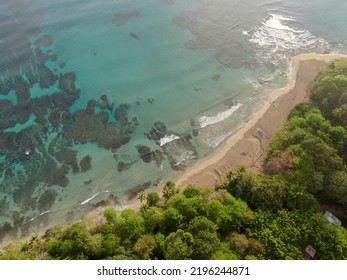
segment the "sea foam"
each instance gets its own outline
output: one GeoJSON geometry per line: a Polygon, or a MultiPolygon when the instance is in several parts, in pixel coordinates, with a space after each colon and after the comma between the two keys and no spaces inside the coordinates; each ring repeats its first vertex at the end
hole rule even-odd
{"type": "Polygon", "coordinates": [[[97,193],[91,197],[87,199],[81,203],[79,204],[82,205],[86,204],[96,197],[102,194],[110,192],[108,190],[103,192],[97,193]]]}
{"type": "Polygon", "coordinates": [[[229,117],[243,105],[239,103],[227,110],[222,112],[220,112],[216,115],[211,117],[205,116],[199,118],[200,127],[203,128],[207,126],[215,124],[221,122],[229,117]]]}
{"type": "Polygon", "coordinates": [[[292,17],[288,17],[278,14],[270,13],[268,17],[263,21],[261,25],[255,27],[248,31],[243,31],[242,34],[247,37],[249,41],[258,47],[257,56],[259,60],[265,62],[265,61],[273,63],[275,65],[279,65],[284,62],[286,65],[291,56],[304,51],[308,51],[316,49],[324,50],[329,49],[329,45],[327,41],[313,34],[307,30],[298,28],[301,25],[292,17]]]}
{"type": "Polygon", "coordinates": [[[160,146],[164,146],[166,144],[176,140],[180,139],[180,137],[174,134],[170,134],[172,135],[167,135],[162,138],[159,140],[159,144],[160,146]]]}

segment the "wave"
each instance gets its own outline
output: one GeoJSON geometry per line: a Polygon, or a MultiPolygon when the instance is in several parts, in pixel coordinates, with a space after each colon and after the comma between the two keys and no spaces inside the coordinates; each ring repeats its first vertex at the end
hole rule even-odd
{"type": "Polygon", "coordinates": [[[50,211],[45,211],[41,213],[37,216],[32,218],[27,222],[25,223],[29,223],[46,214],[50,213],[50,211]]]}
{"type": "Polygon", "coordinates": [[[176,162],[174,165],[174,166],[178,166],[182,163],[189,159],[193,159],[197,157],[195,153],[192,151],[189,150],[187,151],[182,152],[179,156],[175,158],[176,162]]]}
{"type": "Polygon", "coordinates": [[[260,61],[274,63],[272,64],[279,65],[283,61],[286,65],[291,56],[307,51],[318,50],[325,50],[329,49],[329,43],[322,38],[314,35],[310,31],[298,28],[299,24],[295,19],[295,18],[283,16],[278,14],[270,13],[268,17],[263,21],[261,25],[255,27],[248,31],[243,31],[242,34],[252,43],[257,47],[257,56],[260,61]]]}
{"type": "Polygon", "coordinates": [[[296,20],[292,17],[287,17],[282,15],[271,13],[270,12],[270,16],[279,20],[286,21],[291,21],[295,22],[296,20]]]}
{"type": "Polygon", "coordinates": [[[239,103],[237,105],[233,106],[227,110],[222,112],[220,112],[215,116],[210,117],[206,116],[204,116],[199,118],[200,127],[203,128],[207,126],[215,124],[220,122],[228,118],[243,105],[239,103]]]}
{"type": "Polygon", "coordinates": [[[286,30],[295,33],[304,33],[305,31],[306,30],[295,29],[297,28],[292,28],[288,26],[283,24],[283,21],[287,21],[288,19],[286,18],[270,14],[270,15],[269,19],[265,22],[262,24],[265,26],[272,29],[281,30],[286,30]]]}
{"type": "Polygon", "coordinates": [[[164,146],[166,144],[176,140],[180,139],[180,137],[174,134],[170,134],[172,135],[167,135],[159,140],[159,144],[160,146],[164,146]]]}
{"type": "Polygon", "coordinates": [[[79,204],[82,205],[89,203],[92,199],[93,199],[98,196],[105,193],[106,193],[110,192],[108,190],[103,192],[98,193],[87,199],[81,203],[79,204]]]}

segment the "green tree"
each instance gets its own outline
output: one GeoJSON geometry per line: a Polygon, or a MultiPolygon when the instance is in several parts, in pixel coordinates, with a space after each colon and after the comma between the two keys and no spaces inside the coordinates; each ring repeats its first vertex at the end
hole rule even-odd
{"type": "Polygon", "coordinates": [[[188,198],[192,198],[201,196],[202,195],[202,191],[201,188],[195,185],[189,185],[185,187],[183,191],[183,195],[188,198]]]}
{"type": "Polygon", "coordinates": [[[86,226],[84,222],[78,222],[67,228],[62,235],[62,239],[53,244],[60,247],[51,248],[54,249],[50,252],[53,253],[55,258],[62,259],[86,259],[94,257],[93,252],[92,244],[93,242],[92,237],[86,226]]]}
{"type": "Polygon", "coordinates": [[[329,223],[322,215],[316,215],[312,217],[312,224],[311,222],[312,230],[312,234],[310,239],[314,247],[318,250],[319,258],[329,260],[347,260],[347,231],[344,227],[329,223]]]}
{"type": "Polygon", "coordinates": [[[225,242],[221,242],[221,243],[218,249],[212,254],[211,259],[212,260],[238,260],[239,258],[236,253],[232,250],[230,248],[229,244],[228,244],[225,242]]]}
{"type": "Polygon", "coordinates": [[[165,219],[164,214],[164,210],[161,208],[155,206],[151,206],[143,213],[143,217],[145,222],[147,232],[156,233],[163,227],[164,219],[165,219]]]}
{"type": "Polygon", "coordinates": [[[117,213],[115,209],[116,208],[111,207],[106,209],[105,209],[103,214],[105,218],[107,223],[112,224],[116,223],[117,219],[117,213]]]}
{"type": "Polygon", "coordinates": [[[173,182],[169,181],[170,182],[167,182],[163,188],[163,197],[167,199],[168,199],[174,195],[178,193],[178,190],[176,186],[173,182]]]}
{"type": "Polygon", "coordinates": [[[315,214],[309,212],[293,211],[281,210],[274,213],[261,210],[256,212],[256,219],[249,229],[246,232],[248,236],[252,237],[260,241],[265,246],[266,250],[265,256],[269,259],[297,259],[295,260],[303,259],[303,251],[307,243],[311,242],[311,237],[314,231],[312,224],[312,218],[315,214]]]}
{"type": "Polygon", "coordinates": [[[347,173],[344,171],[337,171],[329,178],[329,182],[326,186],[325,192],[326,194],[325,199],[329,199],[328,200],[333,203],[336,202],[344,206],[345,207],[347,207],[347,173]]]}
{"type": "Polygon", "coordinates": [[[168,207],[164,212],[164,218],[163,222],[162,229],[163,232],[168,234],[177,230],[182,223],[183,221],[183,217],[182,215],[176,208],[172,207],[168,207]]]}
{"type": "Polygon", "coordinates": [[[128,246],[132,247],[133,245],[142,234],[144,234],[145,230],[145,223],[143,217],[140,216],[135,213],[134,210],[130,209],[126,209],[121,212],[121,213],[116,225],[116,231],[117,235],[121,237],[121,245],[128,247],[128,246]]]}
{"type": "Polygon", "coordinates": [[[138,254],[141,259],[147,260],[151,259],[151,256],[156,246],[155,238],[151,235],[149,234],[145,234],[138,239],[134,246],[134,251],[138,254]]]}
{"type": "Polygon", "coordinates": [[[204,207],[203,200],[202,196],[196,196],[189,198],[188,198],[182,193],[178,193],[178,194],[172,197],[167,201],[166,205],[168,208],[171,207],[177,209],[180,214],[181,214],[183,218],[183,222],[188,222],[195,217],[204,212],[204,207]]]}
{"type": "Polygon", "coordinates": [[[146,197],[145,193],[143,192],[145,191],[141,191],[137,193],[137,199],[142,203],[144,200],[145,202],[146,197]]]}
{"type": "Polygon", "coordinates": [[[153,206],[157,206],[158,202],[159,202],[160,198],[158,194],[159,193],[153,192],[149,192],[146,197],[147,206],[149,207],[153,206]]]}
{"type": "Polygon", "coordinates": [[[120,246],[120,238],[114,234],[110,233],[105,236],[102,242],[102,247],[104,251],[104,257],[111,257],[117,254],[120,246]]]}
{"type": "Polygon", "coordinates": [[[213,254],[219,249],[220,245],[220,241],[217,234],[217,226],[210,220],[203,216],[198,216],[191,220],[188,225],[187,231],[191,233],[194,237],[194,242],[192,245],[192,259],[210,259],[213,254]]]}
{"type": "Polygon", "coordinates": [[[173,232],[168,235],[165,240],[164,245],[164,255],[166,260],[184,260],[191,259],[191,258],[193,251],[192,245],[194,244],[194,238],[192,234],[188,232],[183,231],[182,229],[179,229],[175,232],[173,232]]]}

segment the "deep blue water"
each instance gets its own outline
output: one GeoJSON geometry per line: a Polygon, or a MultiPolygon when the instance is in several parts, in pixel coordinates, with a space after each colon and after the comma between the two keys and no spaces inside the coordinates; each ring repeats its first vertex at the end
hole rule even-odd
{"type": "Polygon", "coordinates": [[[120,207],[135,196],[140,189],[150,190],[181,174],[185,168],[210,152],[248,120],[261,106],[270,90],[285,84],[290,70],[289,57],[306,52],[346,52],[347,44],[346,2],[342,0],[278,1],[263,0],[259,1],[195,0],[95,1],[87,0],[0,0],[0,241],[46,227],[51,224],[75,220],[101,203],[115,204],[120,207]]]}

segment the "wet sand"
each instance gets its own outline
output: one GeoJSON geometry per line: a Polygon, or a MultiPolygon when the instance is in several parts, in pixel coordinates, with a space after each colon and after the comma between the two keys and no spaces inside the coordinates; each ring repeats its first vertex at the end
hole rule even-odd
{"type": "Polygon", "coordinates": [[[201,159],[193,166],[184,172],[185,173],[174,182],[180,187],[190,184],[198,184],[205,187],[214,188],[217,184],[223,180],[225,174],[228,170],[237,168],[242,165],[248,170],[254,172],[259,172],[260,170],[267,146],[272,137],[280,128],[285,122],[292,108],[297,104],[309,100],[309,91],[310,83],[322,68],[333,60],[341,58],[347,58],[345,55],[331,54],[312,54],[300,55],[292,58],[292,71],[288,84],[284,87],[274,91],[270,94],[262,109],[247,123],[237,132],[231,136],[219,147],[211,154],[201,159]]]}
{"type": "MultiPolygon", "coordinates": [[[[244,125],[241,129],[227,139],[211,154],[201,159],[194,165],[189,168],[174,180],[178,187],[183,187],[189,184],[198,184],[203,187],[208,187],[214,189],[217,184],[223,180],[226,171],[237,168],[242,165],[248,170],[254,172],[260,172],[267,145],[273,136],[285,122],[289,113],[294,106],[309,99],[309,90],[310,84],[313,79],[322,68],[334,59],[347,58],[347,55],[327,54],[322,55],[316,54],[304,54],[293,58],[292,71],[288,84],[284,87],[269,93],[267,101],[259,112],[253,116],[249,122],[244,125]]],[[[103,213],[104,207],[99,207],[89,212],[84,218],[91,222],[91,227],[104,222],[103,213]]],[[[140,206],[140,202],[135,198],[128,201],[123,201],[116,207],[118,211],[128,208],[138,210],[140,206]]],[[[33,225],[27,232],[37,232],[37,227],[33,225]]],[[[159,186],[156,190],[160,194],[163,186],[159,186]]],[[[5,241],[0,247],[5,246],[5,241]]]]}

